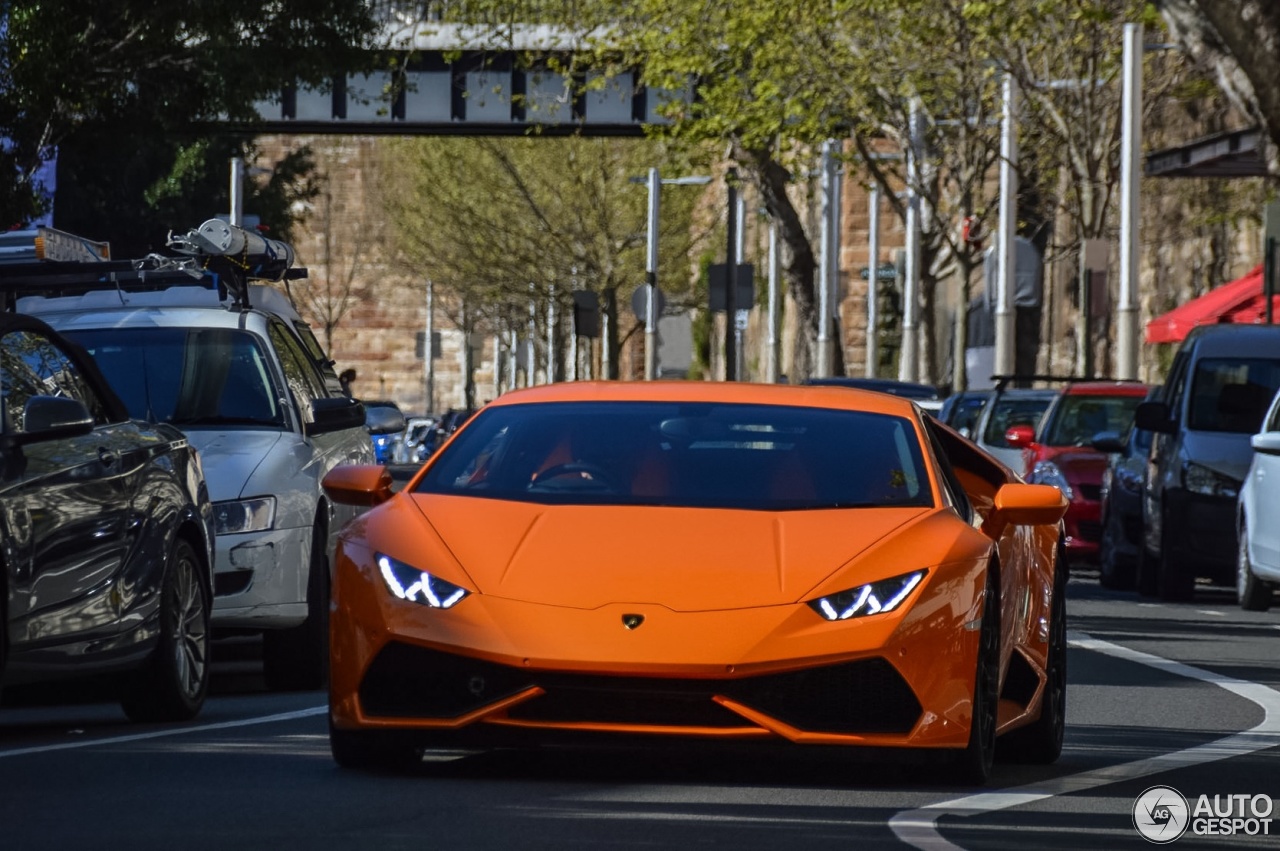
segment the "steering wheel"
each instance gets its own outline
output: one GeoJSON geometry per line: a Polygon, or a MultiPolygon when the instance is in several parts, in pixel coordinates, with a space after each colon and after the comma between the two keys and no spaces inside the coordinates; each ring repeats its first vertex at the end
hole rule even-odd
{"type": "Polygon", "coordinates": [[[529,488],[548,487],[553,480],[566,479],[564,487],[574,487],[584,489],[617,492],[617,486],[607,471],[594,464],[577,461],[554,465],[536,474],[530,482],[529,488]]]}

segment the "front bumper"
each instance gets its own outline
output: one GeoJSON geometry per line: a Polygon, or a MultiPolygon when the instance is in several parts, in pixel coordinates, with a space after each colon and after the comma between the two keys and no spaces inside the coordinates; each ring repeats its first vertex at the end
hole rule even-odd
{"type": "MultiPolygon", "coordinates": [[[[1100,503],[1097,499],[1079,496],[1071,501],[1064,516],[1065,538],[1064,543],[1069,557],[1075,561],[1097,561],[1102,534],[1100,503]]],[[[1092,489],[1096,494],[1097,488],[1092,489]]]]}
{"type": "Polygon", "coordinates": [[[334,726],[341,729],[389,729],[499,735],[507,742],[513,732],[535,742],[555,733],[642,735],[897,747],[964,747],[968,741],[979,632],[965,628],[981,611],[982,565],[955,565],[934,569],[903,611],[837,623],[825,622],[803,603],[734,611],[678,612],[653,604],[609,605],[593,610],[554,607],[474,594],[450,610],[436,610],[394,599],[383,586],[367,550],[340,546],[336,562],[331,635],[330,711],[334,726]],[[622,614],[644,614],[645,623],[633,631],[622,627],[622,614]]]}
{"type": "Polygon", "coordinates": [[[275,529],[267,532],[217,536],[214,572],[215,595],[212,613],[212,626],[224,628],[274,629],[295,626],[305,621],[307,616],[306,589],[312,531],[311,526],[291,529],[275,529]]]}

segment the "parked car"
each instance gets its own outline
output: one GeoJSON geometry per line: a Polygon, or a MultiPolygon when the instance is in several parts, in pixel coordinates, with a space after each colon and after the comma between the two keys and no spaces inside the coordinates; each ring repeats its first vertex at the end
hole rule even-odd
{"type": "Polygon", "coordinates": [[[1061,753],[1066,689],[1065,569],[1060,558],[1059,521],[1067,505],[1056,488],[1021,483],[1004,467],[906,400],[889,394],[720,382],[574,382],[508,392],[482,409],[396,494],[385,467],[339,467],[325,477],[333,500],[375,507],[342,533],[335,574],[329,744],[339,766],[355,768],[410,767],[421,760],[421,749],[581,737],[600,743],[635,734],[689,748],[701,740],[866,746],[932,755],[955,781],[984,783],[997,747],[1010,758],[1049,764],[1061,753]]]}
{"type": "Polygon", "coordinates": [[[174,721],[195,717],[205,700],[209,683],[210,615],[213,601],[214,515],[197,450],[173,426],[132,420],[85,351],[57,335],[46,323],[27,316],[3,313],[0,317],[0,557],[0,683],[7,685],[94,675],[116,680],[125,714],[137,721],[174,721]]]}
{"type": "Polygon", "coordinates": [[[1236,584],[1239,553],[1238,496],[1253,456],[1251,437],[1260,431],[1268,406],[1280,384],[1280,325],[1221,325],[1195,327],[1181,344],[1159,396],[1138,406],[1135,416],[1137,426],[1155,433],[1143,506],[1144,545],[1137,571],[1138,592],[1170,600],[1187,600],[1193,595],[1198,577],[1229,585],[1236,584]]]}
{"type": "Polygon", "coordinates": [[[439,419],[432,428],[427,438],[425,449],[427,455],[434,453],[457,429],[474,415],[477,409],[448,409],[439,419]]]}
{"type": "Polygon", "coordinates": [[[423,417],[411,416],[406,419],[406,427],[392,446],[391,464],[420,464],[429,456],[429,436],[437,421],[434,417],[427,416],[423,417]]]}
{"type": "Polygon", "coordinates": [[[1083,381],[1071,380],[1062,387],[1035,428],[1025,425],[1012,426],[1006,433],[1007,443],[1023,450],[1028,482],[1054,485],[1060,489],[1070,502],[1064,519],[1066,553],[1073,562],[1093,563],[1097,561],[1102,532],[1101,515],[1101,489],[1103,473],[1107,465],[1107,455],[1093,447],[1093,440],[1101,434],[1127,432],[1132,424],[1134,411],[1148,393],[1148,385],[1133,382],[1083,381]]]}
{"type": "MultiPolygon", "coordinates": [[[[204,249],[192,231],[170,243],[198,263],[176,272],[170,267],[182,259],[77,264],[76,270],[61,269],[60,286],[78,294],[21,299],[20,308],[38,315],[89,351],[132,417],[179,428],[201,453],[213,506],[217,537],[212,624],[220,634],[243,632],[262,634],[264,673],[269,689],[319,688],[327,676],[329,558],[338,528],[357,513],[349,506],[335,506],[320,488],[323,475],[339,464],[372,463],[373,453],[362,405],[333,388],[311,351],[296,332],[293,318],[275,313],[271,302],[257,303],[241,269],[272,269],[282,275],[290,267],[278,242],[266,253],[229,258],[204,249]]],[[[210,221],[200,227],[201,236],[237,234],[222,222],[210,221]]]]}
{"type": "Polygon", "coordinates": [[[362,400],[366,417],[365,425],[369,432],[376,463],[381,464],[391,463],[393,446],[400,439],[405,427],[405,418],[402,410],[396,402],[388,400],[362,400]]]}
{"type": "Polygon", "coordinates": [[[1249,469],[1242,484],[1238,506],[1237,600],[1243,609],[1263,612],[1271,607],[1276,587],[1280,587],[1280,392],[1273,399],[1258,433],[1250,438],[1253,454],[1249,469]]]}
{"type": "Polygon", "coordinates": [[[995,394],[994,390],[985,389],[981,390],[971,390],[954,393],[945,399],[937,415],[940,421],[950,426],[964,436],[972,438],[976,435],[976,427],[984,407],[995,394]]]}
{"type": "Polygon", "coordinates": [[[935,415],[941,410],[943,399],[935,387],[924,384],[889,379],[847,376],[834,376],[836,377],[810,378],[805,383],[809,385],[828,386],[843,386],[886,393],[911,399],[928,412],[935,415]]]}
{"type": "MultiPolygon", "coordinates": [[[[1126,591],[1134,587],[1137,565],[1143,543],[1143,520],[1142,509],[1149,457],[1153,438],[1152,432],[1134,426],[1122,437],[1113,433],[1105,433],[1094,439],[1094,448],[1109,455],[1108,465],[1103,474],[1100,492],[1102,535],[1099,545],[1099,581],[1103,587],[1126,591]]],[[[1159,388],[1152,388],[1147,398],[1152,398],[1159,388]]]]}
{"type": "Polygon", "coordinates": [[[1027,388],[998,388],[981,411],[971,439],[981,448],[1008,466],[1021,477],[1025,478],[1029,471],[1022,448],[1010,444],[1006,436],[1011,427],[1020,425],[1035,429],[1051,403],[1058,394],[1058,390],[1027,388]]]}

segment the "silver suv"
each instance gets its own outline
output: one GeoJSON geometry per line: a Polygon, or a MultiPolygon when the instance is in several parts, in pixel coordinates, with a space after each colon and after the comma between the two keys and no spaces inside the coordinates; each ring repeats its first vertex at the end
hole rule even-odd
{"type": "MultiPolygon", "coordinates": [[[[37,316],[88,350],[133,417],[180,427],[201,454],[214,510],[216,530],[215,595],[212,622],[218,633],[262,632],[264,672],[269,689],[321,688],[327,676],[327,628],[331,557],[338,529],[356,512],[329,502],[319,483],[335,465],[375,463],[362,405],[334,388],[324,372],[330,365],[297,331],[297,316],[254,287],[216,286],[225,275],[199,285],[186,274],[174,276],[160,269],[133,287],[121,284],[68,296],[22,298],[19,309],[37,316]]],[[[216,255],[201,259],[200,270],[207,279],[216,255]]],[[[240,257],[223,272],[251,266],[240,257]]]]}

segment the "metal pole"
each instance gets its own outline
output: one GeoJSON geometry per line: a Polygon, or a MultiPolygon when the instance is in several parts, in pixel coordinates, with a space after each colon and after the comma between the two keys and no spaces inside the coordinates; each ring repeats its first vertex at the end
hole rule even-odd
{"type": "Polygon", "coordinates": [[[905,270],[903,286],[903,322],[899,369],[899,380],[915,382],[919,378],[919,310],[920,210],[918,163],[920,142],[920,119],[918,99],[912,99],[909,118],[909,141],[907,153],[907,198],[905,245],[905,270]]]}
{"type": "Polygon", "coordinates": [[[537,309],[536,300],[533,294],[536,285],[531,280],[529,287],[531,294],[529,305],[527,328],[527,347],[526,386],[534,387],[537,383],[536,354],[536,317],[537,309]]]}
{"type": "Polygon", "coordinates": [[[1138,375],[1139,312],[1137,295],[1139,259],[1139,221],[1141,134],[1143,69],[1143,25],[1130,23],[1124,25],[1123,62],[1120,243],[1120,274],[1117,313],[1117,377],[1121,379],[1136,379],[1138,375]]]}
{"type": "Polygon", "coordinates": [[[551,283],[549,290],[547,312],[547,383],[555,383],[557,370],[556,323],[557,319],[556,312],[556,298],[555,285],[551,283]]]}
{"type": "Polygon", "coordinates": [[[777,383],[780,375],[780,367],[778,355],[779,315],[779,270],[778,235],[777,223],[771,222],[768,233],[768,290],[766,360],[766,382],[777,383]]]}
{"type": "Polygon", "coordinates": [[[1001,159],[999,175],[1000,200],[997,266],[997,289],[994,315],[995,333],[994,372],[999,375],[1012,375],[1015,371],[1015,340],[1016,316],[1013,303],[1018,180],[1016,168],[1018,157],[1015,120],[1018,92],[1012,75],[1006,75],[1003,84],[1003,101],[1001,135],[1001,159]]]}
{"type": "Polygon", "coordinates": [[[647,291],[644,339],[645,346],[644,359],[644,380],[651,381],[657,377],[657,326],[658,322],[657,309],[657,287],[659,214],[661,183],[658,168],[650,168],[648,174],[648,215],[647,224],[646,287],[647,291]]]}
{"type": "Polygon", "coordinates": [[[879,261],[879,218],[880,190],[878,184],[872,184],[869,195],[868,263],[867,319],[866,336],[866,353],[865,376],[876,377],[878,372],[878,283],[879,261]]]}
{"type": "MultiPolygon", "coordinates": [[[[495,331],[493,338],[493,381],[494,397],[497,398],[503,392],[502,381],[502,367],[501,336],[500,331],[495,331]]],[[[464,346],[470,344],[466,334],[464,334],[464,346]]]]}
{"type": "Polygon", "coordinates": [[[424,408],[424,413],[431,414],[435,409],[435,389],[433,340],[434,332],[434,307],[433,303],[434,289],[433,280],[428,277],[426,293],[426,325],[424,345],[424,354],[425,390],[426,396],[424,408]]]}
{"type": "MultiPolygon", "coordinates": [[[[734,317],[735,353],[736,358],[735,369],[735,375],[739,377],[743,376],[745,372],[744,363],[744,334],[749,312],[749,308],[737,306],[734,317]]],[[[745,233],[746,207],[744,194],[739,191],[737,199],[737,215],[736,219],[737,233],[735,242],[736,254],[736,265],[739,270],[745,264],[745,233]]]]}
{"type": "Polygon", "coordinates": [[[816,376],[821,378],[830,377],[832,361],[830,330],[831,305],[830,300],[831,289],[830,280],[831,268],[830,255],[834,253],[831,210],[834,203],[833,150],[833,140],[827,140],[822,143],[821,156],[821,193],[822,203],[820,227],[819,287],[818,298],[817,359],[815,366],[816,376]]]}
{"type": "Polygon", "coordinates": [[[243,157],[233,157],[231,161],[230,180],[230,224],[238,227],[243,226],[243,200],[245,169],[243,157]]]}
{"type": "Polygon", "coordinates": [[[727,193],[728,197],[726,263],[727,267],[725,303],[726,307],[726,322],[724,348],[725,368],[725,381],[737,381],[736,367],[737,359],[735,334],[736,313],[737,251],[735,245],[737,233],[737,170],[731,167],[726,174],[727,193]]]}

